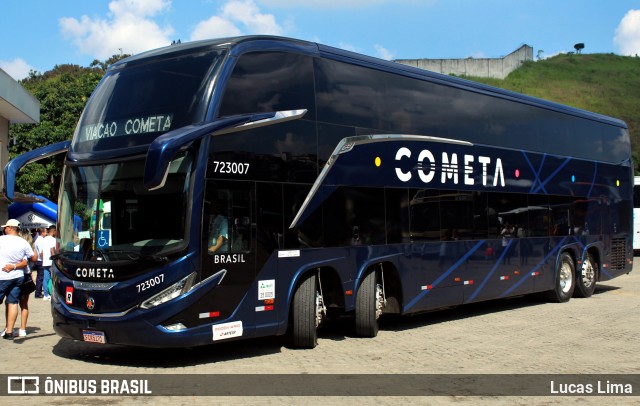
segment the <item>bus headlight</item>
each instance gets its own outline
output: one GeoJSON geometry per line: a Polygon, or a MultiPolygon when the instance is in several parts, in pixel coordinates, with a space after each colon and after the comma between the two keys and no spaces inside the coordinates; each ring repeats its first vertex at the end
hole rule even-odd
{"type": "Polygon", "coordinates": [[[148,309],[155,307],[161,304],[171,300],[189,291],[193,285],[197,273],[194,272],[159,293],[148,299],[141,304],[141,308],[148,309]]]}

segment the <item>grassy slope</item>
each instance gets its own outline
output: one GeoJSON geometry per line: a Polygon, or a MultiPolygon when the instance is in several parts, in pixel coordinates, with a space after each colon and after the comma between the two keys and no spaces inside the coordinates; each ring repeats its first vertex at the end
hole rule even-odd
{"type": "Polygon", "coordinates": [[[640,155],[640,57],[626,57],[610,54],[577,54],[571,55],[563,54],[545,60],[526,63],[503,80],[472,77],[467,79],[503,88],[624,120],[630,128],[633,151],[637,168],[640,155]]]}

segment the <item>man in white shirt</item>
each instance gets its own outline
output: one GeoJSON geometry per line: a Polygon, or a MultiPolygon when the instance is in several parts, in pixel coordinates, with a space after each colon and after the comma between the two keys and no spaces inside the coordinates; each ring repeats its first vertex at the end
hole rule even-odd
{"type": "Polygon", "coordinates": [[[3,339],[13,339],[13,329],[18,313],[18,305],[21,292],[21,288],[24,278],[24,273],[23,268],[27,266],[27,258],[33,257],[33,251],[30,245],[24,239],[19,236],[20,223],[14,219],[9,219],[6,224],[1,226],[4,230],[4,235],[0,236],[0,303],[6,296],[6,305],[7,309],[6,318],[6,328],[3,335],[3,339]]]}
{"type": "Polygon", "coordinates": [[[55,236],[56,232],[56,226],[53,225],[48,228],[48,234],[43,240],[43,260],[42,264],[44,271],[43,286],[44,300],[51,300],[51,292],[49,288],[49,283],[51,279],[51,274],[50,269],[52,265],[52,261],[50,257],[55,254],[56,244],[56,240],[55,236]]]}

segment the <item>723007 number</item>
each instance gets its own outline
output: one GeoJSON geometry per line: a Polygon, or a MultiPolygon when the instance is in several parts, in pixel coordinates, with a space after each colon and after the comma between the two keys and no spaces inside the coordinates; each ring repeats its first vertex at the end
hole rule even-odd
{"type": "Polygon", "coordinates": [[[148,280],[144,281],[136,286],[139,293],[150,288],[154,286],[159,285],[163,282],[164,278],[164,274],[160,274],[148,280]]]}
{"type": "Polygon", "coordinates": [[[247,174],[249,169],[249,163],[241,163],[221,161],[213,161],[213,171],[217,173],[230,174],[247,174]]]}

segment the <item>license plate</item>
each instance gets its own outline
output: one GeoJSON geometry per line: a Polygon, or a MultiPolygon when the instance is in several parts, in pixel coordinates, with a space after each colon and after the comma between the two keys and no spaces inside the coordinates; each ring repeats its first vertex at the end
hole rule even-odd
{"type": "Polygon", "coordinates": [[[104,332],[98,331],[93,331],[83,330],[83,340],[86,342],[91,342],[95,343],[106,344],[106,337],[104,332]]]}

